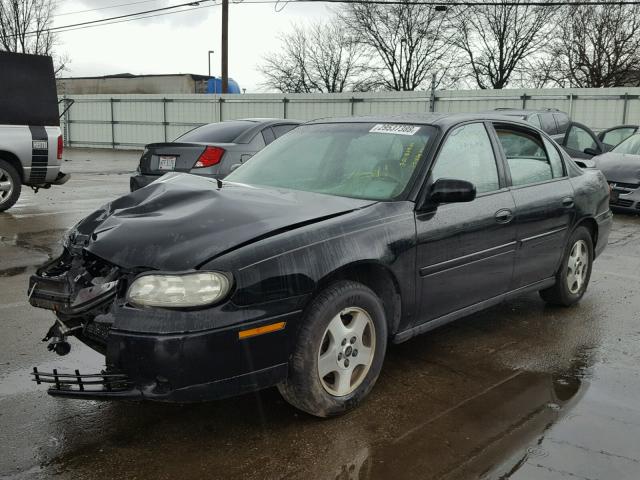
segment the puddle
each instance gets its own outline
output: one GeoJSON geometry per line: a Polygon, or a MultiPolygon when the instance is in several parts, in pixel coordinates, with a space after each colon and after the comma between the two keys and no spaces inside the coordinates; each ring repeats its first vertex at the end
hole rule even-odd
{"type": "Polygon", "coordinates": [[[24,266],[20,267],[16,267],[0,270],[0,278],[6,277],[10,277],[22,274],[23,273],[27,270],[27,266],[24,266]]]}

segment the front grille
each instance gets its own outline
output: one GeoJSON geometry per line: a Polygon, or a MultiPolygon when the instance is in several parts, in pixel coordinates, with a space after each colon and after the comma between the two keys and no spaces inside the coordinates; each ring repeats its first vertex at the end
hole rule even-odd
{"type": "Polygon", "coordinates": [[[110,325],[93,321],[87,324],[84,330],[84,334],[88,337],[99,342],[106,344],[110,329],[110,325]]]}
{"type": "Polygon", "coordinates": [[[634,204],[633,200],[625,199],[620,199],[620,198],[615,202],[611,202],[611,205],[616,206],[626,207],[630,207],[634,204]]]}
{"type": "Polygon", "coordinates": [[[620,187],[618,188],[622,189],[634,190],[640,187],[640,184],[627,183],[617,182],[609,182],[610,185],[615,188],[616,187],[620,187]]]}

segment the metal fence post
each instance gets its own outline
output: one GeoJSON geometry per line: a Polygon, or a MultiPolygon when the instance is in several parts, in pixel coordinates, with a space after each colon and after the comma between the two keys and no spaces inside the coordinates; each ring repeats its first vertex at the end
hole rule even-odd
{"type": "Polygon", "coordinates": [[[569,117],[572,118],[573,118],[573,101],[574,97],[573,93],[570,93],[569,96],[569,117]]]}
{"type": "Polygon", "coordinates": [[[111,122],[110,120],[111,126],[111,138],[112,148],[115,149],[115,133],[114,112],[114,99],[110,97],[110,102],[111,122]]]}
{"type": "Polygon", "coordinates": [[[167,115],[167,100],[168,99],[164,98],[162,99],[163,105],[163,124],[164,138],[164,142],[167,142],[168,136],[167,132],[168,128],[167,115]]]}
{"type": "Polygon", "coordinates": [[[429,112],[435,112],[436,92],[436,73],[432,74],[432,78],[430,92],[429,108],[429,112]]]}
{"type": "Polygon", "coordinates": [[[626,124],[627,120],[628,104],[628,94],[626,91],[623,97],[624,101],[623,105],[622,124],[626,124]]]}
{"type": "Polygon", "coordinates": [[[522,109],[525,110],[526,108],[526,102],[529,97],[525,94],[524,93],[521,97],[522,101],[522,109]]]}
{"type": "Polygon", "coordinates": [[[65,93],[64,100],[64,106],[65,110],[64,115],[64,137],[65,146],[69,147],[71,144],[70,132],[71,132],[69,121],[70,121],[70,110],[72,106],[68,105],[69,100],[65,93]]]}
{"type": "Polygon", "coordinates": [[[288,109],[288,105],[289,101],[290,100],[285,97],[284,96],[282,100],[283,104],[283,118],[286,119],[287,119],[288,109]]]}
{"type": "Polygon", "coordinates": [[[355,101],[354,97],[352,97],[349,99],[350,105],[350,115],[353,116],[355,115],[355,101]]]}
{"type": "Polygon", "coordinates": [[[221,122],[223,121],[223,107],[224,99],[221,97],[218,98],[219,112],[219,116],[218,121],[221,122]]]}

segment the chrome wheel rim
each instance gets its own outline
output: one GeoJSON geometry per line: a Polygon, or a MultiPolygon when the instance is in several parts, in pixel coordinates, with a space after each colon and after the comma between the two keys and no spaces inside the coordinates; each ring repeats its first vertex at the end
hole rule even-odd
{"type": "Polygon", "coordinates": [[[569,291],[573,294],[578,293],[585,283],[589,265],[589,255],[586,243],[582,240],[578,240],[573,246],[568,259],[567,272],[567,284],[569,291]]]}
{"type": "Polygon", "coordinates": [[[8,200],[11,196],[13,192],[14,188],[13,179],[6,170],[0,168],[0,204],[1,204],[8,200]]]}
{"type": "Polygon", "coordinates": [[[376,340],[374,324],[369,314],[364,310],[358,307],[348,307],[339,312],[329,323],[323,335],[317,358],[317,370],[320,381],[326,392],[333,396],[339,397],[347,395],[356,390],[363,382],[371,366],[374,357],[376,340]]]}

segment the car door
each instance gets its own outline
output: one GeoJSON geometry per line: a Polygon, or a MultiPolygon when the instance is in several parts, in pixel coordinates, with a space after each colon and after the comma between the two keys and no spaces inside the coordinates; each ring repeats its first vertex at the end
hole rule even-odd
{"type": "Polygon", "coordinates": [[[589,159],[596,155],[604,152],[604,147],[593,131],[584,125],[576,122],[571,122],[561,142],[562,147],[572,158],[585,159],[589,159]]]}
{"type": "Polygon", "coordinates": [[[516,255],[512,286],[512,290],[528,286],[554,276],[563,251],[569,228],[575,214],[574,191],[567,175],[567,171],[560,152],[554,144],[535,130],[520,126],[496,123],[494,127],[506,165],[515,207],[515,222],[517,229],[518,249],[516,255]]]}
{"type": "Polygon", "coordinates": [[[609,151],[626,139],[638,131],[638,125],[621,125],[610,128],[599,133],[597,137],[603,145],[604,151],[609,151]]]}
{"type": "Polygon", "coordinates": [[[515,203],[505,184],[502,165],[496,161],[495,151],[498,147],[491,139],[484,122],[477,122],[459,126],[451,130],[445,138],[436,157],[426,184],[427,189],[438,179],[447,178],[471,181],[477,188],[477,197],[472,202],[441,204],[416,213],[418,286],[417,292],[420,309],[419,323],[423,323],[466,308],[488,299],[498,297],[507,290],[512,274],[516,242],[516,231],[513,219],[515,203]]]}

